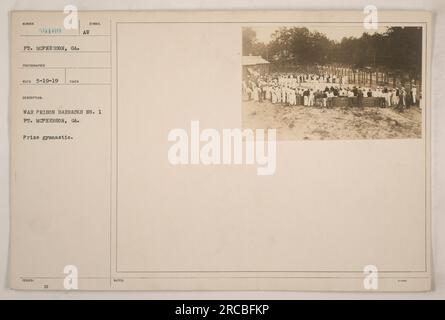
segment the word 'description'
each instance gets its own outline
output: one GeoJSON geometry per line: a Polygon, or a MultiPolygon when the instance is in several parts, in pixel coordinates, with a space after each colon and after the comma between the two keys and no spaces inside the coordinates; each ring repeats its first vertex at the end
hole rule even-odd
{"type": "Polygon", "coordinates": [[[168,135],[168,141],[173,142],[168,151],[168,160],[173,165],[240,165],[244,164],[249,165],[257,165],[257,175],[274,175],[276,168],[276,129],[267,129],[267,141],[265,138],[265,130],[261,129],[251,130],[253,129],[224,129],[220,131],[210,128],[200,131],[199,121],[191,121],[190,134],[184,129],[180,128],[172,129],[168,135]]]}

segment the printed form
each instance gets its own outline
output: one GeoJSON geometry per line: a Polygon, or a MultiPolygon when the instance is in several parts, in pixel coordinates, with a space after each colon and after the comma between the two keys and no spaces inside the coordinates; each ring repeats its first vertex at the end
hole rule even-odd
{"type": "Polygon", "coordinates": [[[429,12],[380,12],[378,29],[364,31],[362,12],[198,12],[90,11],[66,13],[53,11],[15,11],[11,13],[11,90],[10,97],[11,149],[11,226],[10,287],[22,290],[264,290],[429,291],[431,287],[430,156],[430,66],[431,24],[429,12]],[[388,72],[391,65],[406,58],[388,60],[362,56],[376,63],[358,68],[349,57],[344,63],[341,54],[342,37],[360,38],[364,32],[393,41],[405,36],[413,51],[406,59],[412,63],[405,73],[388,72]],[[338,55],[305,54],[304,44],[286,47],[285,37],[307,37],[332,45],[316,49],[337,51],[338,55]]]}

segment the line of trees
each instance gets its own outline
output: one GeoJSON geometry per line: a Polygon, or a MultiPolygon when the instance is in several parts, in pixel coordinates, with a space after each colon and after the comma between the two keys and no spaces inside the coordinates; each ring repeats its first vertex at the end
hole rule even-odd
{"type": "Polygon", "coordinates": [[[364,32],[360,38],[352,37],[344,37],[340,42],[329,39],[322,33],[315,31],[311,31],[304,27],[283,27],[276,30],[272,36],[272,40],[267,44],[257,41],[256,32],[251,28],[243,28],[243,55],[259,55],[269,61],[282,64],[286,63],[290,65],[335,64],[341,64],[357,69],[369,67],[383,70],[404,72],[413,78],[419,78],[421,73],[422,59],[422,27],[388,27],[385,33],[377,33],[371,34],[364,32]]]}

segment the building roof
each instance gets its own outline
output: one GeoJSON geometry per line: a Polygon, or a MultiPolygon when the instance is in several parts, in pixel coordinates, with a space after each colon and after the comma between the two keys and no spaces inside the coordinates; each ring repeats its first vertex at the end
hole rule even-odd
{"type": "Polygon", "coordinates": [[[271,62],[269,62],[261,57],[262,56],[242,56],[242,65],[245,66],[249,66],[263,64],[268,64],[271,62]]]}

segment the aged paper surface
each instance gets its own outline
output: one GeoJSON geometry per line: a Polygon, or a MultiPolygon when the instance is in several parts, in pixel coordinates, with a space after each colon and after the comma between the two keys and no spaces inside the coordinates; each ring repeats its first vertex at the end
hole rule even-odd
{"type": "Polygon", "coordinates": [[[362,12],[316,12],[300,11],[260,12],[79,12],[74,29],[62,12],[16,11],[11,13],[11,228],[10,287],[27,290],[139,290],[274,290],[427,291],[431,289],[430,152],[430,90],[431,18],[428,12],[380,12],[377,30],[364,29],[362,12]],[[407,67],[358,44],[359,51],[342,51],[347,44],[343,38],[366,38],[362,33],[396,42],[398,36],[409,38],[388,49],[389,55],[395,50],[404,56],[404,44],[414,53],[406,59],[407,67]],[[302,42],[285,42],[286,37],[313,39],[319,47],[303,46],[302,42]],[[254,133],[236,141],[237,134],[243,130],[254,133]],[[334,53],[314,58],[313,54],[327,50],[334,53]],[[409,72],[396,71],[405,67],[409,72]]]}

